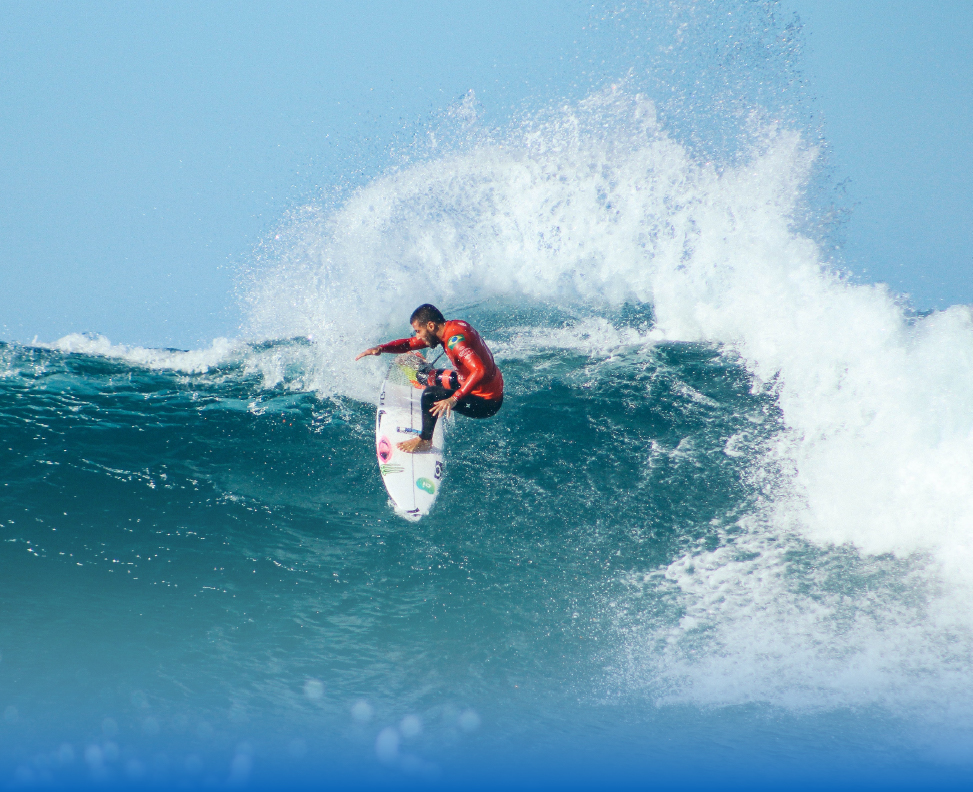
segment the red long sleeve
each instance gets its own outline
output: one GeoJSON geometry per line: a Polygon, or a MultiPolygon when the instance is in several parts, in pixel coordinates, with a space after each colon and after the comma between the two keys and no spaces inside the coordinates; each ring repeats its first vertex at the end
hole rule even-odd
{"type": "Polygon", "coordinates": [[[401,354],[412,350],[424,348],[428,346],[426,342],[416,336],[410,338],[397,340],[383,344],[378,347],[381,353],[401,354]]]}

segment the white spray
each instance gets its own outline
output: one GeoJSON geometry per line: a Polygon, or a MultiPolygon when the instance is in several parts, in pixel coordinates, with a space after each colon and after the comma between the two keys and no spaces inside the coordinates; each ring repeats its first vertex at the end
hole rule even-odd
{"type": "MultiPolygon", "coordinates": [[[[659,126],[652,102],[613,87],[499,137],[472,142],[460,152],[405,167],[367,185],[334,212],[308,208],[295,213],[280,231],[275,257],[252,275],[248,292],[253,331],[269,337],[308,336],[321,340],[318,385],[368,399],[378,370],[365,375],[351,363],[352,352],[404,326],[415,304],[545,300],[597,309],[629,301],[652,303],[657,320],[651,338],[712,342],[737,352],[758,382],[773,382],[787,428],[763,462],[794,471],[787,485],[746,528],[759,560],[736,563],[730,549],[678,561],[667,574],[684,595],[688,615],[671,638],[663,663],[645,661],[646,645],[631,635],[628,677],[660,673],[691,699],[791,703],[877,700],[918,670],[933,667],[945,641],[970,646],[962,610],[973,548],[973,318],[965,306],[913,321],[884,287],[853,285],[826,268],[814,242],[794,230],[794,217],[816,155],[795,134],[769,124],[754,130],[750,157],[729,168],[695,160],[659,126]],[[821,546],[848,545],[865,554],[914,558],[911,574],[920,574],[918,606],[897,605],[846,621],[841,642],[832,628],[837,602],[801,600],[788,591],[786,548],[766,537],[790,535],[821,546]],[[703,613],[720,629],[707,665],[686,661],[679,648],[703,613]],[[774,640],[762,649],[750,639],[751,629],[774,640]],[[951,594],[936,593],[940,574],[951,594]],[[806,671],[814,657],[819,674],[806,671]]],[[[932,672],[942,679],[969,667],[954,659],[932,672]]]]}

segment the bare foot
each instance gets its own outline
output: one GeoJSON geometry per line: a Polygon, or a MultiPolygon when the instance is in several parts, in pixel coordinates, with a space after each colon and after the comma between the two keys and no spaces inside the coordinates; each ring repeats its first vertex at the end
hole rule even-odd
{"type": "Polygon", "coordinates": [[[432,441],[416,437],[397,444],[397,448],[407,453],[420,453],[432,450],[432,441]]]}

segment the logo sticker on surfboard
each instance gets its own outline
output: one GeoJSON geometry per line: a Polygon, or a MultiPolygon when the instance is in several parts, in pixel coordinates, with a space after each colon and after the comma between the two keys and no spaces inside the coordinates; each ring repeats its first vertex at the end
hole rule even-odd
{"type": "Polygon", "coordinates": [[[448,349],[452,350],[456,345],[463,342],[465,338],[462,334],[458,334],[453,336],[448,339],[447,344],[448,349]]]}
{"type": "Polygon", "coordinates": [[[417,487],[430,494],[434,494],[436,488],[434,482],[427,478],[421,477],[415,481],[417,487]]]}
{"type": "Polygon", "coordinates": [[[379,441],[377,449],[378,457],[381,463],[386,463],[392,457],[392,448],[388,438],[383,436],[379,441]]]}

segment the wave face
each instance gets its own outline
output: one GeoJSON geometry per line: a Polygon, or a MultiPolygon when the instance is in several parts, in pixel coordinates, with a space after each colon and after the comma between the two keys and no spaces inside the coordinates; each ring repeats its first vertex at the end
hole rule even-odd
{"type": "Polygon", "coordinates": [[[905,779],[968,774],[973,722],[973,574],[973,313],[966,305],[918,316],[880,286],[856,285],[830,269],[811,208],[819,151],[799,124],[747,102],[732,108],[713,90],[699,124],[716,124],[716,108],[735,109],[735,133],[720,125],[704,146],[680,132],[694,116],[688,105],[655,105],[632,76],[498,130],[479,129],[472,96],[453,110],[453,136],[363,186],[337,205],[296,208],[260,250],[240,289],[250,316],[246,338],[188,352],[127,347],[94,336],[70,336],[48,346],[0,345],[2,581],[0,765],[13,782],[215,784],[325,778],[378,784],[514,782],[653,777],[696,780],[832,776],[905,779]],[[456,420],[449,434],[445,485],[432,515],[413,526],[393,515],[378,476],[372,433],[382,362],[352,362],[358,350],[408,331],[406,317],[421,302],[433,302],[480,328],[503,370],[508,392],[501,414],[489,421],[456,420]]]}
{"type": "MultiPolygon", "coordinates": [[[[7,736],[0,759],[15,779],[205,784],[321,777],[379,783],[490,778],[566,780],[578,774],[678,773],[702,745],[693,773],[770,772],[922,772],[963,761],[970,714],[967,583],[948,555],[963,548],[946,507],[926,515],[930,530],[903,547],[915,518],[849,481],[831,494],[838,521],[816,509],[814,460],[854,452],[859,466],[881,457],[873,442],[850,443],[845,423],[809,438],[792,425],[786,371],[763,381],[740,344],[671,340],[650,308],[628,303],[585,315],[548,305],[471,307],[465,312],[494,348],[510,389],[501,414],[494,421],[456,421],[449,438],[445,486],[434,513],[415,526],[394,516],[377,474],[373,443],[374,404],[309,388],[336,350],[304,339],[215,346],[197,353],[135,350],[75,336],[51,348],[0,347],[4,486],[2,677],[7,736]],[[890,521],[878,542],[866,505],[890,521]]],[[[962,445],[945,427],[933,437],[899,425],[885,448],[906,440],[928,455],[962,445]]],[[[904,340],[956,331],[957,317],[946,314],[895,328],[904,340]]],[[[841,411],[844,375],[823,410],[841,411]]],[[[333,388],[364,389],[377,369],[333,388]]],[[[952,503],[952,520],[962,520],[963,495],[952,503]]]]}

